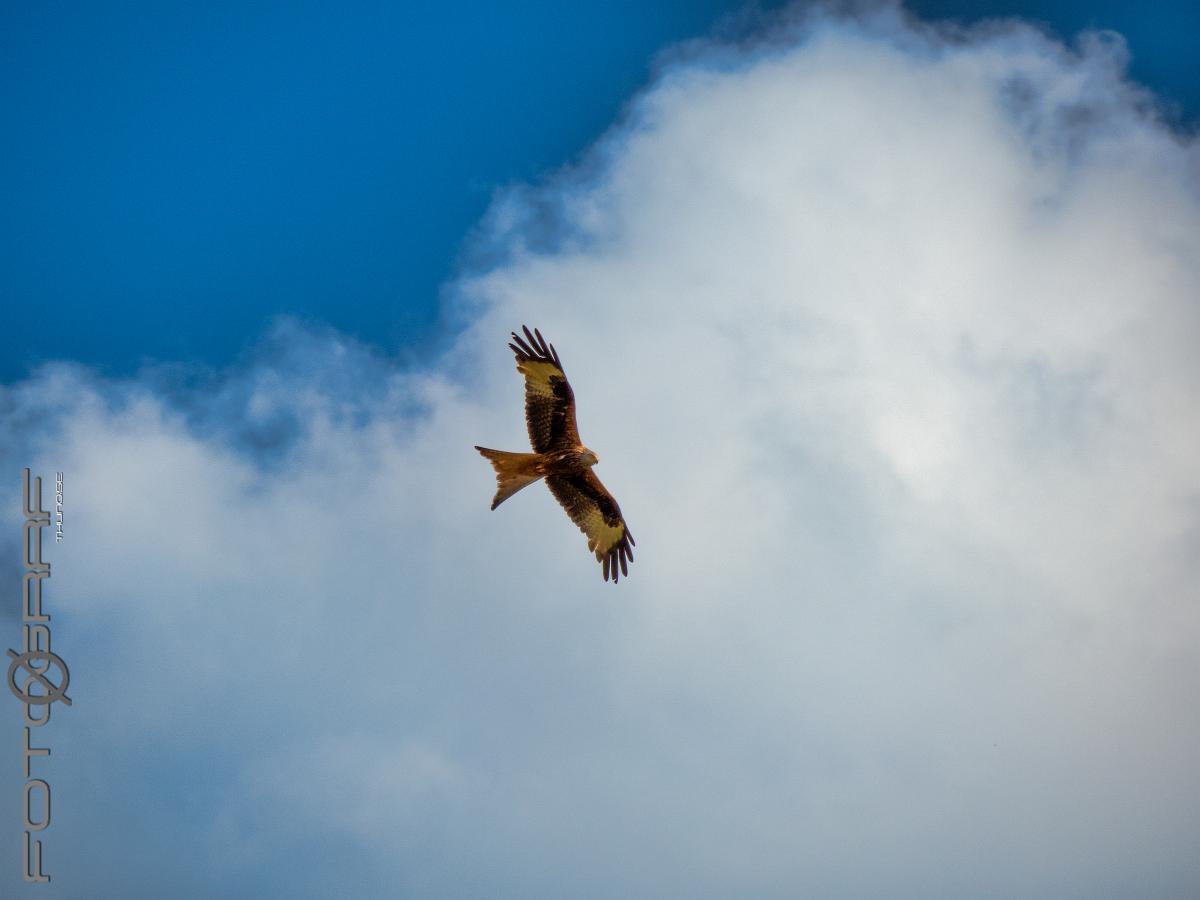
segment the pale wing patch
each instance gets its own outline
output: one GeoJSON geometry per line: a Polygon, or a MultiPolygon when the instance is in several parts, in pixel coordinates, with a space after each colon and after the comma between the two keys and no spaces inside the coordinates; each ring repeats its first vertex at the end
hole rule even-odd
{"type": "Polygon", "coordinates": [[[554,392],[551,382],[551,378],[563,379],[565,377],[561,369],[556,364],[533,360],[523,360],[517,363],[517,370],[526,377],[526,388],[537,395],[553,398],[554,392]]]}
{"type": "Polygon", "coordinates": [[[625,532],[624,523],[620,521],[614,526],[607,524],[603,516],[598,508],[594,508],[583,518],[582,525],[588,540],[589,550],[594,551],[598,559],[602,559],[606,555],[620,542],[625,532]]]}

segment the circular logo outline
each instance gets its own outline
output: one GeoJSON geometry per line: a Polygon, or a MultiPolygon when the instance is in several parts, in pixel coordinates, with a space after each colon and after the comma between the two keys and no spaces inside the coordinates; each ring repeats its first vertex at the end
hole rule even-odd
{"type": "Polygon", "coordinates": [[[67,706],[72,705],[72,700],[65,693],[70,681],[70,673],[65,661],[59,656],[51,651],[32,650],[19,654],[8,648],[7,653],[13,660],[8,669],[7,680],[9,689],[18,700],[30,705],[48,705],[60,700],[67,706]],[[24,689],[17,689],[15,679],[18,668],[24,668],[48,692],[42,695],[30,694],[24,689]],[[62,681],[60,685],[56,685],[45,677],[45,673],[35,670],[29,663],[34,660],[44,660],[57,666],[62,671],[62,681]]]}

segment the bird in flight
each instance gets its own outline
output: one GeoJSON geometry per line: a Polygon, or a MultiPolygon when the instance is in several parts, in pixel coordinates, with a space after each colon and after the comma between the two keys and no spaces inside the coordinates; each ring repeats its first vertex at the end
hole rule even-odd
{"type": "Polygon", "coordinates": [[[577,428],[574,396],[554,346],[547,343],[538,330],[523,326],[524,339],[513,331],[509,347],[515,352],[517,370],[525,377],[526,422],[533,453],[509,452],[474,446],[495,468],[498,487],[491,510],[528,484],[544,478],[548,488],[588,540],[588,548],[602,564],[604,579],[617,583],[620,574],[628,575],[627,563],[633,560],[632,547],[635,543],[616,501],[591,469],[598,461],[597,455],[582,444],[577,428]]]}

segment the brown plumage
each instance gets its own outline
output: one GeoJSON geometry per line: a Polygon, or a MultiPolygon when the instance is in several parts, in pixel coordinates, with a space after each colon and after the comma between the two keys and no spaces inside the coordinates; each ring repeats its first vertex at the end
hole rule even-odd
{"type": "Polygon", "coordinates": [[[619,505],[591,469],[599,458],[581,443],[577,429],[574,396],[553,345],[548,344],[539,332],[523,325],[524,339],[513,331],[510,346],[516,357],[517,369],[525,379],[526,422],[533,453],[518,453],[474,447],[494,465],[498,486],[491,509],[527,485],[544,478],[548,488],[588,539],[588,547],[602,564],[603,577],[616,583],[633,559],[632,547],[635,543],[622,516],[619,505]]]}

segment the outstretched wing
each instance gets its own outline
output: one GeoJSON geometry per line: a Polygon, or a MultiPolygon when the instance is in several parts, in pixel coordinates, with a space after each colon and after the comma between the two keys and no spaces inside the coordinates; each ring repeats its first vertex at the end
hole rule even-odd
{"type": "Polygon", "coordinates": [[[527,427],[533,451],[541,453],[574,447],[580,443],[576,421],[574,396],[553,346],[547,343],[536,329],[531,333],[527,326],[523,326],[525,339],[512,332],[515,343],[508,344],[516,355],[517,369],[525,378],[525,398],[527,427]]]}
{"type": "Polygon", "coordinates": [[[588,547],[602,563],[604,579],[608,580],[611,574],[614,584],[619,580],[618,565],[621,573],[627,575],[627,563],[633,560],[632,547],[635,543],[621,514],[618,504],[590,468],[580,474],[568,475],[550,475],[545,478],[546,484],[574,522],[588,538],[588,547]]]}

